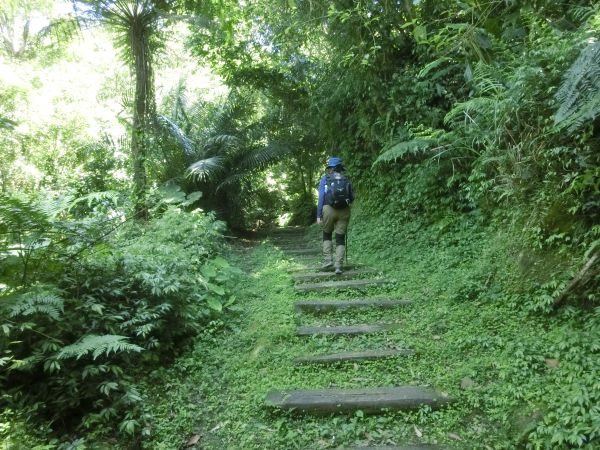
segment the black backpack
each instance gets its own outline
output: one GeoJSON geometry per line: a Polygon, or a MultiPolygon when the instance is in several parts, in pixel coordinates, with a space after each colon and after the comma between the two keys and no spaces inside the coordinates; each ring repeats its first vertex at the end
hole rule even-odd
{"type": "Polygon", "coordinates": [[[327,175],[325,189],[325,204],[329,205],[336,209],[342,209],[348,207],[351,201],[350,190],[350,180],[342,174],[336,173],[328,176],[327,175]]]}

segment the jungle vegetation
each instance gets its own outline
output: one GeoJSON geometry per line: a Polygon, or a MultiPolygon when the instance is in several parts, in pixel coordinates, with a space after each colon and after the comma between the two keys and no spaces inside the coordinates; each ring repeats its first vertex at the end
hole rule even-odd
{"type": "MultiPolygon", "coordinates": [[[[384,270],[405,270],[407,289],[431,282],[432,293],[460,308],[484,308],[491,315],[519,314],[506,337],[467,344],[518,355],[518,360],[502,373],[508,386],[469,406],[493,418],[482,430],[493,435],[487,448],[567,449],[600,447],[600,57],[600,5],[590,0],[185,0],[4,0],[0,6],[0,430],[4,448],[181,448],[165,424],[164,403],[152,399],[153,384],[160,384],[206,348],[207,355],[231,341],[246,305],[240,293],[259,295],[244,272],[265,264],[266,280],[279,262],[263,248],[250,265],[226,239],[280,226],[313,224],[316,187],[326,156],[340,155],[357,193],[349,245],[364,262],[379,262],[384,270]],[[535,322],[545,337],[518,329],[535,322]],[[525,411],[522,427],[514,424],[513,411],[525,411]],[[544,378],[547,365],[560,360],[560,368],[544,378]]],[[[272,418],[265,428],[276,435],[279,448],[298,438],[285,423],[272,418]]],[[[214,366],[197,367],[197,381],[219,390],[214,366]]],[[[187,419],[180,422],[184,435],[191,435],[196,422],[187,419]]],[[[265,284],[261,288],[277,297],[278,289],[265,284]]],[[[244,433],[231,424],[231,436],[244,433]]]]}

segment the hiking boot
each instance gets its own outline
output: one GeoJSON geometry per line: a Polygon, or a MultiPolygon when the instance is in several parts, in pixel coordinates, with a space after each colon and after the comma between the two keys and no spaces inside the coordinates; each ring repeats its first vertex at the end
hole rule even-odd
{"type": "Polygon", "coordinates": [[[343,270],[342,270],[345,253],[345,246],[343,245],[337,245],[336,247],[335,260],[335,273],[339,275],[340,274],[342,274],[343,270]]]}
{"type": "Polygon", "coordinates": [[[332,250],[333,252],[333,244],[331,240],[325,240],[327,241],[323,241],[323,251],[324,261],[322,266],[321,267],[322,271],[331,268],[333,265],[332,250]]]}

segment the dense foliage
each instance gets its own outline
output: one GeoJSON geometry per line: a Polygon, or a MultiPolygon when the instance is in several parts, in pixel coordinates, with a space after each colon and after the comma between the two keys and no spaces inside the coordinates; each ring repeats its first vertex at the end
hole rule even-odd
{"type": "MultiPolygon", "coordinates": [[[[472,396],[454,412],[485,409],[492,445],[534,448],[593,448],[598,445],[598,370],[600,221],[600,43],[600,6],[588,0],[465,0],[355,0],[248,0],[244,1],[88,0],[68,6],[53,0],[6,1],[0,8],[0,332],[0,385],[5,417],[26,418],[66,436],[95,429],[100,435],[115,424],[133,439],[147,437],[152,414],[135,379],[136,373],[166,365],[193,336],[202,335],[201,346],[224,345],[205,327],[233,303],[227,285],[236,272],[222,257],[224,227],[243,232],[281,222],[309,224],[314,218],[315,186],[325,156],[340,154],[358,194],[349,243],[365,261],[410,274],[406,290],[431,281],[429,313],[435,314],[435,295],[454,321],[460,321],[459,309],[475,317],[477,305],[485,305],[485,318],[496,313],[508,322],[495,337],[473,337],[490,325],[482,322],[450,337],[448,345],[461,354],[488,348],[517,359],[490,362],[480,355],[486,368],[455,367],[485,381],[499,375],[509,388],[490,385],[481,402],[472,396]],[[516,326],[530,320],[549,330],[540,343],[528,333],[520,344],[516,326]],[[523,407],[527,426],[519,427],[505,417],[523,407]],[[544,358],[560,361],[560,370],[545,373],[544,358]],[[495,433],[493,420],[508,427],[507,434],[495,433]]],[[[286,422],[276,422],[278,444],[296,436],[286,422]]],[[[15,430],[0,423],[4,435],[15,430]]],[[[357,420],[346,431],[365,425],[357,420]]],[[[433,373],[441,368],[429,360],[433,373]]]]}
{"type": "Polygon", "coordinates": [[[183,347],[187,340],[197,334],[213,316],[234,302],[225,285],[236,273],[219,254],[223,249],[222,223],[215,221],[212,215],[198,211],[186,212],[179,207],[171,206],[143,227],[128,220],[111,207],[112,214],[97,213],[78,220],[64,215],[77,203],[31,201],[24,198],[3,196],[0,212],[1,241],[3,253],[2,286],[2,366],[4,370],[0,383],[3,394],[2,401],[7,407],[32,416],[44,416],[61,428],[82,427],[91,430],[118,418],[120,431],[132,434],[145,426],[138,409],[144,395],[136,389],[135,376],[139,369],[172,359],[183,347]]]}

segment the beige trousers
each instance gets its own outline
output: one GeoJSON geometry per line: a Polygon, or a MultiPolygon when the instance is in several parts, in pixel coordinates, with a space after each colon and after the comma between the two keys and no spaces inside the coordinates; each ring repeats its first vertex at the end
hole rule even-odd
{"type": "Polygon", "coordinates": [[[350,207],[342,209],[336,209],[328,205],[323,205],[323,213],[322,228],[324,232],[329,233],[336,232],[334,233],[342,235],[346,234],[351,214],[350,207]]]}

